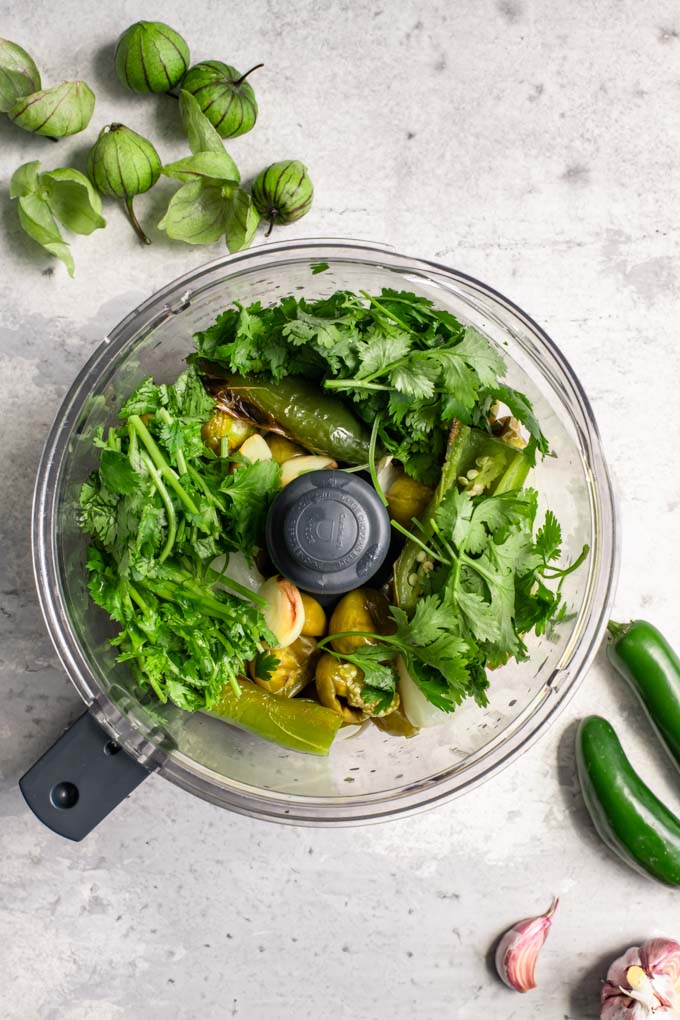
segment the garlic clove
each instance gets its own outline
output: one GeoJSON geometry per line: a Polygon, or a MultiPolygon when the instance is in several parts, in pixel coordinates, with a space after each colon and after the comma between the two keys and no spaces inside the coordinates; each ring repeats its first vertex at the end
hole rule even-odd
{"type": "Polygon", "coordinates": [[[538,955],[548,935],[559,900],[555,898],[550,908],[545,914],[519,921],[502,936],[498,945],[495,958],[496,968],[500,977],[508,987],[521,992],[526,992],[536,987],[535,974],[535,967],[538,955]]]}
{"type": "Polygon", "coordinates": [[[668,939],[656,938],[649,940],[639,947],[631,947],[609,967],[601,995],[601,1020],[650,1020],[663,1017],[680,1019],[680,943],[668,939]]]}
{"type": "Polygon", "coordinates": [[[244,441],[240,447],[239,452],[252,463],[268,460],[272,460],[272,452],[261,434],[256,433],[244,441]]]}
{"type": "Polygon", "coordinates": [[[266,580],[259,590],[260,596],[266,600],[268,606],[262,611],[267,625],[277,639],[277,646],[281,648],[287,647],[295,641],[300,636],[305,620],[305,613],[301,595],[297,587],[290,581],[280,576],[275,576],[266,580]]]}
{"type": "Polygon", "coordinates": [[[282,488],[302,475],[317,470],[333,469],[337,468],[337,462],[329,457],[321,455],[305,455],[292,458],[284,462],[281,469],[282,488]]]}

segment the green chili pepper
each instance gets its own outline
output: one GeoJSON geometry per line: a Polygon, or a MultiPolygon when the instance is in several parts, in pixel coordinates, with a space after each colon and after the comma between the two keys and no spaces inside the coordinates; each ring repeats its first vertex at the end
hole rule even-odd
{"type": "Polygon", "coordinates": [[[221,374],[218,364],[200,361],[200,366],[207,376],[208,388],[213,392],[220,407],[238,418],[280,433],[311,452],[326,455],[342,463],[353,465],[363,464],[368,461],[369,437],[363,425],[342,401],[326,394],[301,377],[289,376],[275,383],[254,376],[221,374]]]}
{"type": "MultiPolygon", "coordinates": [[[[430,504],[420,520],[423,530],[418,534],[425,543],[432,532],[430,523],[445,494],[455,483],[468,488],[472,494],[508,492],[522,487],[530,468],[529,460],[523,452],[483,432],[455,421],[452,427],[440,479],[430,504]]],[[[395,598],[398,606],[411,613],[415,608],[426,577],[418,571],[418,556],[421,546],[413,541],[408,541],[395,564],[394,571],[395,598]]]]}
{"type": "Polygon", "coordinates": [[[582,721],[577,732],[576,751],[578,774],[585,803],[596,829],[604,842],[632,868],[669,886],[680,887],[680,821],[655,795],[636,773],[625,754],[613,728],[603,717],[591,716],[582,721]]]}
{"type": "Polygon", "coordinates": [[[680,767],[680,659],[660,632],[647,621],[637,620],[627,624],[609,623],[608,627],[613,639],[607,646],[608,658],[638,696],[660,738],[678,767],[680,767]]]}
{"type": "Polygon", "coordinates": [[[210,709],[209,713],[255,735],[289,749],[325,756],[328,752],[335,735],[342,723],[342,718],[337,713],[310,700],[281,697],[240,678],[239,683],[242,692],[238,696],[230,685],[226,684],[217,703],[210,709]]]}

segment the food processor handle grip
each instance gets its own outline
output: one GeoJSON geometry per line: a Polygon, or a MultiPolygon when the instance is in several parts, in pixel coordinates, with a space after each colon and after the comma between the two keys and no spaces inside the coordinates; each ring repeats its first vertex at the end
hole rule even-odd
{"type": "Polygon", "coordinates": [[[38,819],[57,834],[74,841],[80,841],[114,808],[124,799],[149,775],[148,771],[122,749],[100,726],[90,712],[86,710],[20,779],[19,786],[28,805],[38,819]]]}

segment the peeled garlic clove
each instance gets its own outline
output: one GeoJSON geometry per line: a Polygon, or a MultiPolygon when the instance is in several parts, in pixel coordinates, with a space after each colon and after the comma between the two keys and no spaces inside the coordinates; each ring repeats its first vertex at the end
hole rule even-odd
{"type": "Polygon", "coordinates": [[[242,443],[238,451],[252,463],[272,459],[272,453],[263,436],[258,433],[251,436],[242,443]]]}
{"type": "Polygon", "coordinates": [[[262,611],[268,627],[276,637],[278,647],[286,647],[294,642],[300,636],[305,620],[304,608],[300,592],[294,584],[281,576],[275,576],[264,582],[258,594],[267,601],[267,607],[262,611]]]}
{"type": "Polygon", "coordinates": [[[498,945],[495,958],[496,968],[500,977],[509,987],[521,992],[526,992],[536,987],[535,974],[535,967],[538,955],[548,935],[559,900],[555,898],[550,908],[545,914],[519,921],[503,935],[498,945]]]}
{"type": "Polygon", "coordinates": [[[337,468],[337,462],[329,457],[318,455],[306,455],[304,456],[297,456],[286,461],[282,464],[281,473],[282,486],[285,486],[301,475],[312,471],[337,468]]]}

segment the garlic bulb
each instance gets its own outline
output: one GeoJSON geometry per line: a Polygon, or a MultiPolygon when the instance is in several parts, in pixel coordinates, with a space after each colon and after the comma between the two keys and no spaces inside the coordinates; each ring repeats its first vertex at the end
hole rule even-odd
{"type": "Polygon", "coordinates": [[[549,933],[553,917],[559,902],[557,897],[545,914],[519,921],[503,935],[498,945],[495,958],[496,968],[502,980],[510,987],[521,992],[525,992],[536,987],[535,974],[535,967],[538,955],[549,933]]]}
{"type": "Polygon", "coordinates": [[[631,947],[610,966],[601,995],[601,1020],[644,1020],[662,1018],[669,1020],[680,1020],[680,943],[671,939],[656,938],[647,941],[641,947],[631,947]]]}

